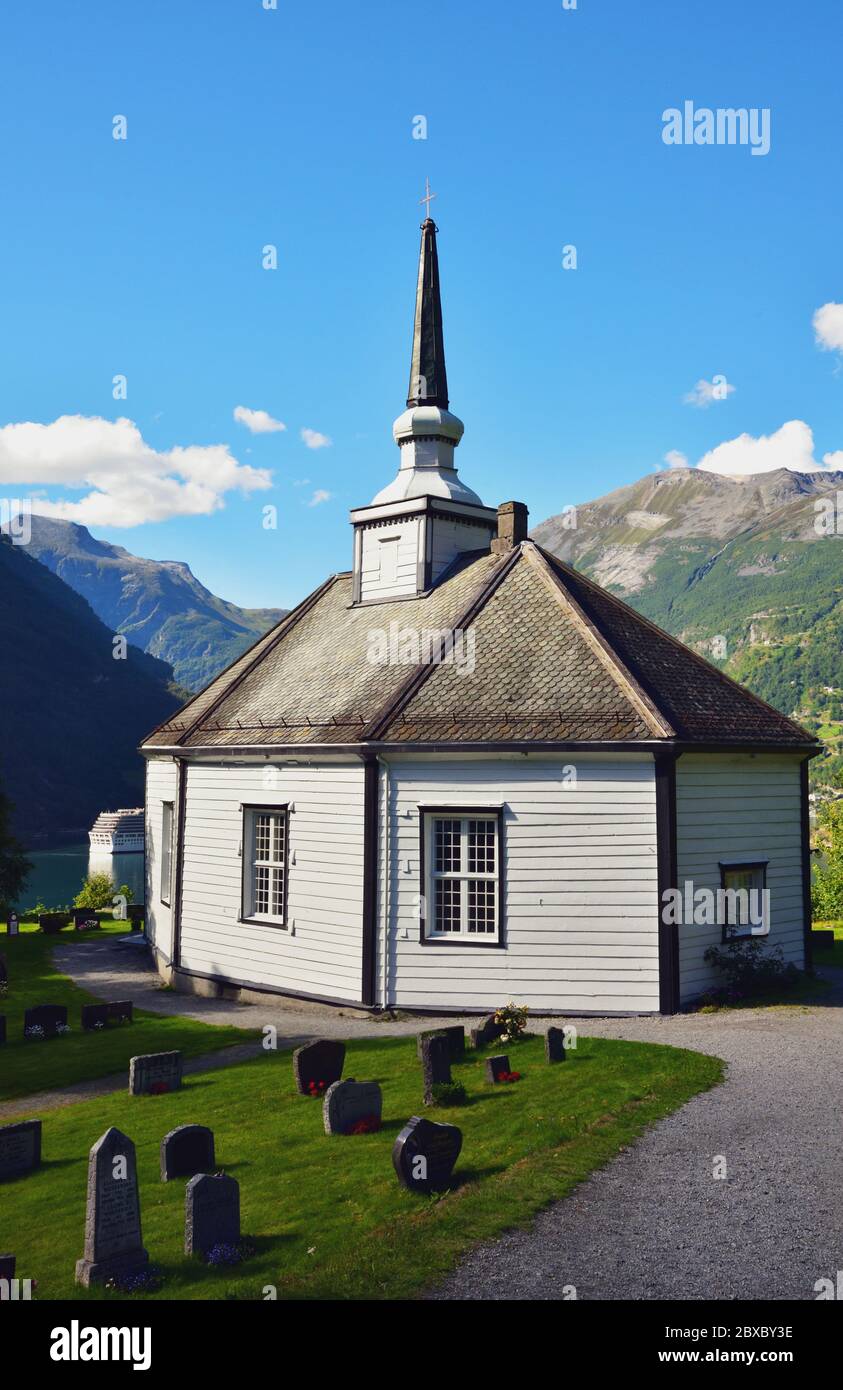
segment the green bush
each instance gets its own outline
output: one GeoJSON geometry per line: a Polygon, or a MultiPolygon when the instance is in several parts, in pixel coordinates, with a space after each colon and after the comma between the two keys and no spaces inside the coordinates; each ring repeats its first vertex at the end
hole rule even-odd
{"type": "Polygon", "coordinates": [[[791,962],[785,962],[781,947],[767,948],[761,938],[753,937],[708,948],[704,954],[704,961],[720,971],[724,982],[721,988],[705,992],[703,1004],[733,1004],[776,992],[792,990],[797,985],[800,975],[798,968],[791,962]]]}
{"type": "Polygon", "coordinates": [[[453,1082],[449,1083],[435,1083],[432,1088],[432,1099],[435,1106],[443,1108],[465,1104],[468,1098],[465,1086],[460,1082],[453,1082]]]}
{"type": "Polygon", "coordinates": [[[112,901],[117,891],[111,878],[105,873],[94,873],[86,878],[80,891],[74,899],[74,906],[96,910],[113,907],[112,901]]]}
{"type": "Polygon", "coordinates": [[[843,917],[843,801],[835,801],[824,804],[817,815],[817,845],[823,856],[822,862],[815,867],[812,885],[812,913],[816,920],[829,920],[843,917]]]}

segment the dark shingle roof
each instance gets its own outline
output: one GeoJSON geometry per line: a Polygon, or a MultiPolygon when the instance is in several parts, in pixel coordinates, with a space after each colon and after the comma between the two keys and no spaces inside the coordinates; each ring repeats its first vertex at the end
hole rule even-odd
{"type": "Polygon", "coordinates": [[[461,557],[428,596],[401,602],[352,606],[351,576],[334,576],[145,741],[144,747],[219,747],[429,743],[538,742],[682,742],[780,747],[811,746],[811,736],[618,600],[529,541],[503,556],[478,551],[461,557]],[[412,656],[412,632],[462,629],[464,644],[449,662],[373,661],[375,634],[392,635],[393,655],[412,656]]]}

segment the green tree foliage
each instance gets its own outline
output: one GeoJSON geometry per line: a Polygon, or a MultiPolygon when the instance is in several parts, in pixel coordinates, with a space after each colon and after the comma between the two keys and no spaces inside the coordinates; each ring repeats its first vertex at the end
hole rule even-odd
{"type": "Polygon", "coordinates": [[[113,907],[113,898],[117,892],[116,886],[107,873],[101,872],[89,875],[85,880],[80,891],[74,899],[74,906],[92,909],[101,909],[113,907]]]}
{"type": "Polygon", "coordinates": [[[843,801],[839,800],[825,804],[818,813],[817,843],[822,855],[821,862],[815,867],[812,888],[812,907],[815,920],[843,919],[843,801]]]}
{"type": "Polygon", "coordinates": [[[22,847],[10,831],[11,809],[11,802],[0,790],[0,916],[6,917],[11,907],[19,900],[32,865],[26,858],[22,847]]]}

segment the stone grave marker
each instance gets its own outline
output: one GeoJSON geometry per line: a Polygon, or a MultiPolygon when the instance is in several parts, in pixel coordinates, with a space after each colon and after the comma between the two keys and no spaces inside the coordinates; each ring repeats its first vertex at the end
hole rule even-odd
{"type": "Polygon", "coordinates": [[[464,1058],[465,1052],[465,1032],[463,1027],[460,1025],[431,1030],[427,1030],[417,1035],[417,1054],[420,1060],[422,1056],[422,1044],[423,1040],[435,1035],[445,1036],[448,1040],[450,1057],[452,1061],[458,1061],[464,1058]]]}
{"type": "Polygon", "coordinates": [[[100,1027],[105,1028],[108,1022],[108,1004],[103,1004],[82,1005],[81,1014],[81,1025],[83,1030],[92,1031],[100,1027]]]}
{"type": "Polygon", "coordinates": [[[325,1132],[330,1135],[350,1135],[356,1123],[369,1120],[376,1121],[376,1128],[380,1127],[382,1115],[382,1092],[378,1082],[358,1082],[352,1078],[335,1082],[328,1088],[323,1101],[323,1116],[325,1132]]]}
{"type": "Polygon", "coordinates": [[[7,924],[7,931],[9,936],[15,936],[19,934],[19,919],[17,913],[13,911],[9,913],[7,924]]]}
{"type": "Polygon", "coordinates": [[[311,1082],[325,1082],[325,1089],[342,1078],[345,1056],[345,1043],[336,1040],[320,1039],[296,1049],[293,1054],[293,1066],[296,1085],[299,1094],[306,1095],[312,1094],[309,1088],[311,1082]]]}
{"type": "Polygon", "coordinates": [[[43,1029],[45,1037],[57,1036],[57,1028],[67,1026],[67,1006],[61,1005],[42,1004],[25,1010],[24,1019],[24,1035],[26,1036],[30,1028],[39,1027],[43,1029]]]}
{"type": "Polygon", "coordinates": [[[413,1116],[397,1136],[392,1152],[393,1164],[400,1183],[410,1190],[422,1192],[443,1191],[450,1185],[453,1170],[462,1147],[462,1132],[456,1126],[431,1122],[424,1118],[413,1116]]]}
{"type": "Polygon", "coordinates": [[[44,913],[39,915],[39,927],[42,932],[46,934],[58,934],[62,929],[68,925],[69,917],[67,913],[44,913]]]}
{"type": "Polygon", "coordinates": [[[133,1022],[133,1002],[129,1000],[124,1001],[112,1001],[107,1004],[108,1017],[109,1021],[124,1022],[133,1022]]]}
{"type": "Polygon", "coordinates": [[[76,931],[82,931],[99,930],[101,926],[99,918],[93,909],[78,908],[73,910],[73,926],[76,931]]]}
{"type": "Polygon", "coordinates": [[[186,1186],[185,1254],[206,1257],[217,1244],[238,1245],[240,1238],[240,1207],[239,1186],[236,1180],[226,1175],[212,1175],[203,1174],[192,1177],[186,1186]]]}
{"type": "Polygon", "coordinates": [[[16,1256],[13,1254],[0,1254],[0,1280],[6,1279],[10,1281],[15,1278],[16,1256]]]}
{"type": "Polygon", "coordinates": [[[8,985],[8,973],[5,954],[0,953],[0,985],[8,985]]]}
{"type": "Polygon", "coordinates": [[[94,1282],[139,1272],[148,1264],[148,1255],[142,1244],[140,1209],[134,1144],[126,1135],[111,1126],[90,1149],[89,1157],[84,1256],[76,1263],[76,1282],[88,1287],[94,1282]]]}
{"type": "Polygon", "coordinates": [[[213,1130],[199,1124],[186,1124],[176,1127],[161,1140],[160,1154],[161,1180],[167,1182],[179,1177],[191,1177],[212,1172],[215,1167],[215,1147],[213,1130]]]}
{"type": "Polygon", "coordinates": [[[38,1120],[31,1120],[8,1125],[0,1126],[0,1181],[26,1173],[39,1167],[41,1162],[42,1121],[38,1120]]]}
{"type": "Polygon", "coordinates": [[[130,1059],[129,1084],[129,1091],[131,1095],[152,1094],[160,1094],[179,1089],[182,1083],[182,1055],[179,1050],[159,1053],[135,1056],[130,1059]]]}
{"type": "Polygon", "coordinates": [[[475,1048],[482,1047],[495,1041],[505,1031],[503,1025],[495,1022],[494,1014],[488,1016],[478,1028],[472,1029],[470,1035],[471,1045],[475,1048]]]}
{"type": "Polygon", "coordinates": [[[139,932],[145,920],[145,906],[142,904],[128,904],[126,909],[128,919],[131,924],[131,928],[132,932],[139,932]]]}
{"type": "Polygon", "coordinates": [[[7,1035],[6,1028],[6,1019],[5,1015],[0,1015],[0,1045],[5,1044],[7,1035]]]}
{"type": "Polygon", "coordinates": [[[451,1060],[449,1042],[447,1038],[441,1034],[434,1034],[423,1039],[421,1046],[421,1055],[425,1105],[433,1104],[433,1087],[438,1084],[451,1084],[452,1080],[450,1065],[451,1060]]]}
{"type": "Polygon", "coordinates": [[[487,1058],[485,1064],[485,1070],[486,1080],[491,1083],[496,1084],[500,1082],[502,1075],[507,1074],[511,1071],[509,1059],[507,1055],[497,1055],[492,1057],[487,1058]]]}
{"type": "Polygon", "coordinates": [[[557,1027],[548,1027],[545,1036],[545,1051],[547,1063],[562,1062],[566,1061],[566,1054],[564,1042],[564,1029],[557,1027]]]}

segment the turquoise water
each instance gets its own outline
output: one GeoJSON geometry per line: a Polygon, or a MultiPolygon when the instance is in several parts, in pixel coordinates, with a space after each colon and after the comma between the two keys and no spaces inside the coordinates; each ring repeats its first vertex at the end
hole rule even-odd
{"type": "Polygon", "coordinates": [[[89,873],[100,872],[108,873],[118,888],[125,883],[132,889],[134,902],[141,903],[144,899],[144,853],[105,855],[91,852],[88,843],[46,851],[28,851],[27,856],[33,866],[17,908],[29,908],[40,900],[48,907],[61,907],[71,904],[89,873]]]}

